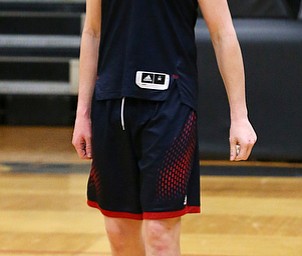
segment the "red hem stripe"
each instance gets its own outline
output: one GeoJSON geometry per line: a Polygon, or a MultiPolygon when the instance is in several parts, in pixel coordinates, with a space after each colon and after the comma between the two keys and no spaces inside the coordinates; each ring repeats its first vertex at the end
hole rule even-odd
{"type": "Polygon", "coordinates": [[[110,211],[102,209],[96,202],[87,200],[87,204],[91,207],[96,208],[101,211],[102,214],[108,217],[119,218],[126,218],[138,220],[142,220],[142,214],[136,214],[125,212],[110,211]]]}
{"type": "Polygon", "coordinates": [[[153,219],[159,219],[174,218],[182,216],[186,214],[195,213],[200,213],[200,207],[198,206],[186,206],[184,209],[176,211],[166,212],[144,212],[143,214],[143,218],[152,220],[153,219]]]}
{"type": "Polygon", "coordinates": [[[171,218],[179,217],[190,213],[200,213],[201,211],[199,206],[186,206],[184,209],[176,211],[164,212],[145,212],[142,214],[135,214],[127,212],[122,212],[110,211],[102,209],[96,202],[87,200],[89,201],[87,201],[88,206],[95,208],[96,208],[101,211],[102,214],[108,217],[119,218],[125,218],[138,220],[147,219],[151,220],[171,218]]]}

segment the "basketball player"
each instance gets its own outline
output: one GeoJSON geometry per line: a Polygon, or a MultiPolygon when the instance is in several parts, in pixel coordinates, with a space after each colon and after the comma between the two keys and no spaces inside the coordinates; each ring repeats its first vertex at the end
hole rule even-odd
{"type": "Polygon", "coordinates": [[[226,0],[87,0],[86,15],[81,44],[78,106],[73,138],[73,144],[79,156],[83,159],[92,159],[92,166],[88,184],[88,204],[100,210],[104,214],[106,228],[112,251],[112,255],[133,256],[151,255],[180,256],[180,237],[181,215],[200,212],[200,194],[196,120],[197,98],[197,72],[194,33],[198,4],[201,9],[212,39],[220,71],[224,81],[229,101],[231,117],[230,142],[230,161],[246,160],[249,156],[256,139],[256,135],[248,119],[245,94],[244,68],[239,44],[234,29],[226,0]]]}

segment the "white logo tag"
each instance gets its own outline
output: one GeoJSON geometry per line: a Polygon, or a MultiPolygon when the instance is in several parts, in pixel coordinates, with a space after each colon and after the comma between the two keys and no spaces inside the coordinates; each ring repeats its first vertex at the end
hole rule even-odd
{"type": "Polygon", "coordinates": [[[137,71],[136,74],[136,84],[141,88],[145,89],[162,90],[167,90],[169,86],[170,80],[170,76],[167,74],[161,73],[157,73],[142,71],[137,71]]]}

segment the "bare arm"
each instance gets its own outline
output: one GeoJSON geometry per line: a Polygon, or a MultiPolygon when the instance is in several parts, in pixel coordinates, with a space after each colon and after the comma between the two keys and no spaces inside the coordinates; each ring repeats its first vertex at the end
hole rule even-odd
{"type": "Polygon", "coordinates": [[[230,160],[246,160],[250,154],[253,146],[257,140],[256,135],[248,119],[248,113],[246,104],[245,87],[245,81],[244,68],[241,51],[227,3],[227,0],[198,0],[202,12],[210,33],[216,56],[219,69],[222,76],[228,97],[230,108],[231,127],[230,132],[230,160]],[[236,156],[236,145],[240,145],[240,154],[236,156]]]}
{"type": "Polygon", "coordinates": [[[79,80],[79,88],[77,112],[72,142],[80,158],[85,159],[89,159],[92,157],[91,146],[91,121],[90,117],[91,109],[91,103],[97,74],[98,54],[101,31],[101,0],[86,0],[86,15],[81,41],[80,57],[79,80]]]}

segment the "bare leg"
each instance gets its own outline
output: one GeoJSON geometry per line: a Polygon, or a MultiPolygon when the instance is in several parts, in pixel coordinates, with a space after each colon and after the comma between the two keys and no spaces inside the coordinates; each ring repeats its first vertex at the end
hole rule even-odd
{"type": "Polygon", "coordinates": [[[112,256],[144,256],[145,254],[143,241],[142,236],[142,221],[120,218],[113,218],[105,217],[105,225],[112,252],[112,256]]]}
{"type": "Polygon", "coordinates": [[[152,220],[143,220],[143,235],[145,244],[146,256],[181,256],[180,249],[180,242],[181,218],[170,218],[172,219],[152,220]]]}

